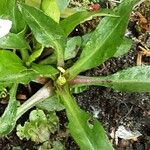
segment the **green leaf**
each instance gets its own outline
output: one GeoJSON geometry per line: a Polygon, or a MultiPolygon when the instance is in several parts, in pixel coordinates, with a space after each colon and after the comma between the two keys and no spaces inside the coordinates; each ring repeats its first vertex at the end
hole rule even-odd
{"type": "Polygon", "coordinates": [[[46,116],[42,110],[34,110],[30,113],[29,120],[31,122],[25,122],[24,126],[21,126],[20,123],[17,127],[17,134],[21,140],[25,138],[28,140],[30,139],[35,142],[37,143],[41,143],[47,141],[49,138],[49,132],[47,123],[47,119],[46,116]]]}
{"type": "Polygon", "coordinates": [[[41,0],[25,0],[25,4],[26,4],[30,6],[40,8],[41,2],[41,0]]]}
{"type": "Polygon", "coordinates": [[[41,7],[44,12],[55,21],[58,23],[59,23],[60,17],[60,11],[58,6],[56,0],[42,0],[42,2],[41,7]]]}
{"type": "Polygon", "coordinates": [[[57,69],[56,69],[50,65],[46,65],[36,64],[32,64],[32,65],[31,69],[35,72],[42,77],[50,77],[50,78],[55,76],[55,75],[59,73],[57,69]]]}
{"type": "Polygon", "coordinates": [[[64,58],[66,60],[74,58],[77,54],[81,45],[81,37],[80,36],[76,36],[76,37],[71,38],[67,41],[67,45],[65,49],[64,58]]]}
{"type": "Polygon", "coordinates": [[[63,51],[65,46],[66,40],[65,36],[64,38],[64,33],[60,26],[51,18],[46,15],[40,10],[26,5],[22,5],[22,12],[23,16],[27,23],[30,27],[37,41],[45,46],[52,46],[56,51],[57,56],[58,64],[59,65],[61,66],[63,63],[63,51]]]}
{"type": "Polygon", "coordinates": [[[127,53],[130,49],[132,45],[132,40],[127,38],[124,38],[122,42],[121,41],[121,45],[117,48],[117,50],[114,55],[113,57],[118,57],[127,53]]]}
{"type": "Polygon", "coordinates": [[[121,43],[124,36],[125,32],[127,26],[130,13],[136,1],[137,0],[130,0],[126,1],[122,1],[122,3],[113,11],[116,11],[116,15],[121,16],[119,17],[106,17],[102,19],[100,23],[96,29],[92,34],[90,39],[85,46],[78,61],[67,71],[66,72],[66,76],[70,79],[74,78],[79,73],[97,66],[101,64],[108,59],[114,55],[117,50],[117,47],[119,47],[121,43]]]}
{"type": "Polygon", "coordinates": [[[9,102],[3,114],[0,118],[0,134],[1,138],[3,136],[5,136],[10,133],[13,129],[16,123],[16,118],[17,108],[17,104],[18,104],[16,100],[16,96],[17,86],[18,85],[14,84],[11,89],[10,91],[10,95],[9,102]]]}
{"type": "MultiPolygon", "coordinates": [[[[113,56],[114,57],[118,57],[123,55],[127,53],[130,49],[132,45],[132,40],[127,38],[124,38],[119,46],[119,47],[116,48],[116,50],[117,50],[113,56]]],[[[85,46],[90,38],[92,34],[92,32],[87,34],[86,33],[83,37],[82,35],[82,43],[81,47],[85,47],[85,46]]]]}
{"type": "Polygon", "coordinates": [[[56,55],[53,53],[53,54],[49,56],[43,60],[40,61],[40,64],[47,65],[47,64],[52,65],[50,64],[56,65],[57,61],[56,55]]]}
{"type": "Polygon", "coordinates": [[[61,13],[62,12],[63,12],[68,5],[70,1],[71,0],[56,0],[57,3],[59,7],[61,13]]]}
{"type": "Polygon", "coordinates": [[[0,73],[1,71],[0,76],[0,82],[5,80],[5,81],[12,77],[13,75],[16,76],[21,72],[22,72],[27,69],[26,68],[26,67],[23,66],[23,63],[19,57],[17,57],[17,55],[12,52],[4,50],[0,50],[0,73]]]}
{"type": "Polygon", "coordinates": [[[88,114],[80,109],[76,103],[75,99],[70,95],[69,90],[67,86],[59,88],[58,86],[58,91],[57,91],[65,107],[67,112],[67,116],[69,120],[69,130],[74,139],[80,147],[81,150],[114,150],[109,142],[104,130],[101,124],[95,119],[91,125],[89,122],[90,118],[89,114],[88,114]]]}
{"type": "Polygon", "coordinates": [[[18,83],[27,84],[31,81],[35,80],[39,75],[40,77],[40,75],[32,70],[27,70],[26,68],[26,70],[16,73],[15,72],[13,69],[12,72],[8,71],[10,72],[6,72],[7,77],[6,75],[6,77],[0,76],[0,89],[1,87],[5,87],[9,86],[14,83],[18,83]]]}
{"type": "Polygon", "coordinates": [[[64,146],[64,144],[63,144],[59,141],[57,140],[59,139],[55,139],[58,141],[52,141],[50,140],[45,142],[41,144],[40,145],[39,147],[38,145],[38,150],[66,150],[64,146]]]}
{"type": "Polygon", "coordinates": [[[136,67],[129,68],[125,70],[120,71],[114,74],[104,77],[78,77],[81,78],[76,80],[80,81],[80,83],[74,84],[73,87],[78,87],[88,85],[97,85],[109,87],[119,91],[137,92],[149,92],[150,90],[150,66],[134,66],[136,67]]]}
{"type": "Polygon", "coordinates": [[[130,68],[123,70],[107,77],[106,80],[110,81],[110,83],[106,83],[106,87],[107,86],[120,91],[139,92],[149,92],[150,90],[150,66],[138,66],[130,68]],[[112,80],[112,84],[111,82],[112,80]]]}
{"type": "Polygon", "coordinates": [[[33,141],[37,143],[42,143],[49,140],[49,138],[50,134],[55,132],[57,129],[57,125],[59,120],[54,112],[48,112],[50,113],[46,115],[42,110],[40,110],[36,109],[38,110],[33,110],[30,114],[29,119],[29,123],[27,120],[24,125],[25,126],[21,126],[20,123],[17,127],[17,135],[18,135],[20,139],[22,139],[26,138],[27,140],[31,139],[31,141],[33,141]]]}
{"type": "Polygon", "coordinates": [[[150,66],[138,66],[130,68],[129,68],[125,70],[118,72],[113,75],[107,77],[107,81],[108,80],[112,81],[112,83],[106,83],[106,87],[107,86],[120,91],[139,92],[149,92],[150,90],[150,66]]]}
{"type": "Polygon", "coordinates": [[[30,66],[32,62],[36,60],[42,53],[44,48],[43,45],[38,44],[37,43],[36,48],[33,52],[29,57],[27,61],[26,60],[26,65],[29,66],[30,66]]]}
{"type": "Polygon", "coordinates": [[[68,36],[73,30],[77,25],[87,20],[91,20],[93,18],[91,17],[100,16],[111,16],[116,17],[116,16],[112,14],[113,15],[109,14],[113,12],[109,10],[102,10],[100,11],[93,12],[89,11],[84,11],[78,12],[68,17],[60,22],[60,24],[64,31],[66,36],[68,36]]]}
{"type": "Polygon", "coordinates": [[[65,150],[65,148],[63,144],[59,141],[55,141],[54,140],[53,145],[54,150],[65,150]]]}
{"type": "Polygon", "coordinates": [[[32,80],[35,79],[38,74],[32,70],[27,70],[26,66],[25,68],[22,61],[18,56],[17,58],[17,55],[12,52],[4,50],[0,50],[0,73],[1,71],[0,76],[0,87],[2,86],[6,86],[12,83],[27,83],[32,80]]]}
{"type": "MultiPolygon", "coordinates": [[[[113,56],[114,57],[118,57],[123,55],[127,53],[130,49],[132,45],[132,40],[127,38],[124,38],[121,43],[119,47],[117,47],[117,50],[113,56]]],[[[82,36],[82,43],[81,47],[85,47],[85,46],[90,38],[92,34],[92,32],[87,34],[86,34],[82,36]]]]}
{"type": "Polygon", "coordinates": [[[18,33],[24,29],[26,25],[21,13],[20,12],[17,6],[17,0],[9,0],[9,1],[8,5],[6,9],[9,9],[9,12],[10,20],[12,20],[12,27],[11,31],[14,33],[18,33]]]}
{"type": "Polygon", "coordinates": [[[79,94],[80,93],[84,91],[88,90],[88,86],[76,86],[78,87],[75,86],[70,89],[71,93],[79,94]]]}
{"type": "Polygon", "coordinates": [[[1,38],[0,39],[0,48],[7,49],[28,49],[29,47],[28,43],[26,41],[21,35],[12,33],[10,33],[5,36],[1,38]]]}
{"type": "Polygon", "coordinates": [[[93,32],[89,32],[91,33],[88,33],[82,36],[82,44],[81,46],[83,49],[86,45],[88,41],[89,39],[90,41],[90,38],[93,32]]]}
{"type": "MultiPolygon", "coordinates": [[[[65,49],[64,56],[64,60],[72,59],[72,58],[76,57],[76,56],[78,52],[82,42],[81,41],[81,37],[77,36],[78,37],[74,37],[70,38],[67,42],[67,45],[65,49]]],[[[53,54],[44,59],[45,60],[40,61],[40,64],[56,64],[57,60],[56,56],[53,52],[53,54]]]]}
{"type": "Polygon", "coordinates": [[[52,96],[37,104],[36,107],[37,107],[43,110],[52,111],[60,111],[64,109],[64,107],[60,102],[56,95],[52,96]]]}
{"type": "Polygon", "coordinates": [[[85,9],[83,8],[67,8],[69,7],[65,8],[65,9],[61,14],[61,18],[66,18],[80,11],[81,13],[81,11],[85,11],[85,9]]]}
{"type": "Polygon", "coordinates": [[[15,54],[12,52],[4,50],[0,50],[0,73],[0,87],[4,87],[9,85],[13,83],[21,83],[26,84],[40,76],[51,77],[55,76],[58,72],[56,69],[49,65],[41,65],[33,64],[31,68],[27,69],[23,64],[22,60],[15,54]]]}
{"type": "Polygon", "coordinates": [[[1,0],[0,9],[0,15],[1,17],[5,17],[6,19],[6,16],[8,20],[9,13],[8,4],[9,4],[8,0],[1,0]]]}
{"type": "Polygon", "coordinates": [[[18,33],[24,29],[26,24],[25,25],[25,21],[24,21],[20,12],[17,6],[17,2],[16,1],[18,0],[1,0],[0,11],[0,16],[2,16],[4,18],[10,19],[12,22],[12,27],[11,32],[16,33],[18,33]]]}

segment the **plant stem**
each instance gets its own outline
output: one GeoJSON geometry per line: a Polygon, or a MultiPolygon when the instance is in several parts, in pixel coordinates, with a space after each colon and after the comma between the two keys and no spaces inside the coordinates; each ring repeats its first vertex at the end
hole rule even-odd
{"type": "Polygon", "coordinates": [[[69,81],[69,84],[72,86],[79,86],[94,85],[106,85],[104,84],[109,82],[111,82],[105,79],[107,78],[103,77],[100,78],[99,76],[98,78],[94,77],[81,76],[77,76],[77,77],[69,81]]]}
{"type": "Polygon", "coordinates": [[[85,126],[81,120],[80,119],[80,118],[82,114],[81,112],[82,112],[78,106],[74,98],[70,95],[68,85],[63,86],[65,87],[59,87],[58,85],[57,90],[57,92],[63,103],[65,107],[67,112],[67,116],[69,120],[69,126],[68,124],[70,131],[70,132],[73,137],[77,143],[81,146],[83,141],[86,141],[86,148],[87,146],[89,150],[94,150],[93,147],[93,146],[85,130],[85,126]],[[77,126],[78,127],[78,131],[79,131],[81,132],[77,133],[77,136],[73,134],[72,129],[73,128],[77,126]],[[71,123],[74,122],[76,125],[75,126],[71,123]],[[84,139],[82,140],[81,141],[81,136],[84,139]],[[78,138],[80,139],[78,142],[78,138]]]}
{"type": "Polygon", "coordinates": [[[23,62],[27,62],[25,61],[27,60],[29,56],[28,51],[27,49],[21,49],[20,51],[23,62]]]}
{"type": "Polygon", "coordinates": [[[42,60],[38,63],[41,64],[45,65],[46,63],[46,65],[49,64],[56,64],[57,63],[57,59],[55,55],[56,54],[53,54],[49,56],[43,60],[42,60]]]}
{"type": "Polygon", "coordinates": [[[16,120],[17,120],[27,111],[31,108],[35,106],[37,103],[41,102],[47,98],[53,95],[54,94],[54,90],[52,84],[52,83],[50,80],[48,83],[43,86],[45,87],[43,87],[38,91],[30,98],[19,107],[17,111],[17,115],[16,120]]]}
{"type": "Polygon", "coordinates": [[[64,58],[63,49],[61,45],[57,44],[56,47],[57,55],[56,53],[57,57],[57,66],[62,67],[64,67],[64,58]]]}

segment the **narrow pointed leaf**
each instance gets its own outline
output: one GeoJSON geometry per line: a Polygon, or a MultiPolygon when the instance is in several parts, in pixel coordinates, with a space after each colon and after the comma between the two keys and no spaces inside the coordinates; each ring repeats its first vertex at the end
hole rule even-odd
{"type": "Polygon", "coordinates": [[[53,111],[60,111],[64,109],[64,106],[61,104],[59,99],[58,99],[57,95],[54,95],[37,104],[36,107],[42,109],[42,110],[53,111]]]}
{"type": "Polygon", "coordinates": [[[101,64],[108,59],[114,55],[117,50],[117,47],[119,47],[121,43],[124,36],[125,32],[127,26],[130,13],[136,1],[137,0],[125,0],[127,1],[122,1],[122,3],[114,10],[116,15],[121,16],[119,17],[106,17],[102,19],[100,23],[96,29],[92,34],[90,39],[87,43],[83,49],[83,50],[79,59],[66,73],[69,78],[70,79],[74,77],[81,72],[97,66],[101,64]]]}
{"type": "Polygon", "coordinates": [[[117,16],[110,13],[114,13],[112,11],[108,10],[102,10],[100,11],[92,12],[88,11],[84,11],[78,12],[68,17],[60,22],[60,24],[64,31],[67,37],[70,34],[77,25],[89,19],[92,19],[92,17],[99,16],[110,16],[117,17],[117,16]],[[69,23],[69,27],[68,25],[69,23]]]}
{"type": "Polygon", "coordinates": [[[31,69],[35,72],[42,77],[50,77],[50,78],[55,76],[55,75],[59,73],[57,69],[56,69],[50,65],[46,65],[36,64],[32,64],[32,65],[31,69]]]}
{"type": "Polygon", "coordinates": [[[56,0],[57,3],[61,13],[63,12],[66,7],[67,9],[68,3],[69,5],[70,0],[56,0]]]}
{"type": "Polygon", "coordinates": [[[6,9],[9,9],[9,14],[10,18],[12,21],[13,22],[11,32],[12,30],[12,32],[17,34],[18,33],[24,29],[26,25],[24,19],[23,20],[22,15],[19,10],[17,6],[17,0],[9,0],[9,1],[8,5],[6,9]]]}
{"type": "Polygon", "coordinates": [[[85,11],[85,9],[83,8],[78,9],[80,8],[70,8],[69,7],[65,8],[65,9],[61,14],[61,18],[66,18],[80,11],[81,13],[81,11],[85,11]]]}
{"type": "Polygon", "coordinates": [[[81,45],[82,41],[81,42],[81,37],[80,36],[76,36],[76,37],[71,38],[67,41],[67,45],[65,49],[64,56],[64,60],[67,60],[75,57],[77,54],[81,45]]]}
{"type": "Polygon", "coordinates": [[[17,6],[17,0],[1,0],[0,9],[0,16],[4,17],[2,18],[10,19],[12,22],[12,27],[11,32],[16,33],[18,33],[24,29],[26,24],[25,25],[25,21],[22,18],[22,16],[17,6]]]}
{"type": "MultiPolygon", "coordinates": [[[[65,48],[64,55],[64,60],[72,59],[72,58],[76,57],[76,56],[78,52],[82,42],[81,37],[78,36],[70,38],[67,42],[67,44],[65,48]]],[[[47,57],[47,58],[40,62],[40,64],[56,64],[57,60],[56,56],[57,55],[53,54],[47,57]]]]}
{"type": "Polygon", "coordinates": [[[0,16],[2,17],[6,17],[7,16],[8,17],[9,12],[8,11],[10,10],[6,9],[8,4],[8,0],[1,0],[0,9],[0,16]]]}
{"type": "Polygon", "coordinates": [[[22,13],[24,18],[31,29],[34,35],[38,42],[44,45],[45,46],[51,46],[56,50],[57,58],[60,63],[60,65],[63,61],[63,51],[65,46],[66,40],[65,36],[64,38],[64,33],[62,29],[61,28],[58,23],[56,23],[53,19],[46,15],[40,10],[26,5],[22,5],[22,13]]]}
{"type": "Polygon", "coordinates": [[[21,36],[18,34],[10,33],[5,36],[1,38],[0,39],[0,48],[7,49],[28,49],[29,47],[29,46],[25,39],[21,36]]]}
{"type": "Polygon", "coordinates": [[[127,53],[130,49],[132,45],[132,40],[127,38],[124,38],[122,42],[119,47],[118,47],[116,52],[115,53],[113,57],[118,57],[127,53]]]}
{"type": "Polygon", "coordinates": [[[60,11],[58,6],[56,0],[42,0],[42,2],[41,7],[44,12],[55,21],[58,23],[59,23],[60,17],[60,11]]]}
{"type": "Polygon", "coordinates": [[[67,87],[61,88],[58,88],[58,93],[65,107],[67,112],[67,116],[69,120],[69,130],[74,139],[78,144],[81,150],[114,150],[109,142],[104,130],[101,124],[96,120],[91,124],[88,122],[90,118],[90,115],[87,113],[81,110],[76,103],[74,98],[70,95],[68,91],[69,90],[67,87]]]}
{"type": "Polygon", "coordinates": [[[135,67],[129,68],[125,70],[118,72],[113,75],[109,76],[104,79],[106,79],[106,83],[104,85],[112,88],[116,90],[122,91],[137,92],[149,92],[150,90],[150,66],[137,66],[135,67]]]}
{"type": "Polygon", "coordinates": [[[39,65],[33,64],[33,66],[29,69],[26,68],[23,64],[22,60],[15,54],[9,51],[5,50],[0,50],[0,73],[0,87],[8,86],[9,85],[13,83],[24,83],[24,84],[28,83],[33,80],[34,80],[39,76],[52,77],[58,73],[58,72],[56,69],[49,65],[39,65]]]}
{"type": "Polygon", "coordinates": [[[30,66],[32,62],[36,60],[42,53],[44,48],[43,45],[37,44],[36,49],[37,50],[34,50],[32,54],[31,54],[26,62],[26,65],[29,66],[30,66]]]}
{"type": "Polygon", "coordinates": [[[29,5],[30,6],[40,8],[41,2],[43,0],[25,0],[25,4],[29,5]]]}
{"type": "Polygon", "coordinates": [[[111,75],[104,77],[82,77],[77,78],[71,83],[74,87],[78,86],[93,85],[97,85],[109,87],[114,89],[115,90],[121,91],[136,92],[149,92],[150,90],[150,66],[134,66],[136,67],[129,68],[125,70],[120,71],[112,75],[111,75]],[[74,83],[78,83],[79,84],[74,84],[74,83]]]}
{"type": "Polygon", "coordinates": [[[22,60],[18,57],[17,56],[17,55],[9,51],[5,50],[0,50],[0,73],[1,71],[0,76],[0,86],[6,86],[12,83],[25,83],[30,81],[36,77],[38,75],[32,70],[27,70],[27,69],[23,64],[22,60]]]}
{"type": "Polygon", "coordinates": [[[23,66],[23,64],[22,60],[18,57],[17,56],[17,55],[12,52],[4,50],[0,50],[0,73],[1,71],[0,76],[0,80],[3,80],[9,76],[13,75],[11,74],[12,72],[17,75],[18,73],[23,71],[26,70],[26,67],[23,66]]]}
{"type": "Polygon", "coordinates": [[[88,86],[80,86],[82,87],[78,86],[80,87],[74,87],[70,89],[71,92],[77,94],[82,93],[84,91],[88,90],[88,86]]]}
{"type": "MultiPolygon", "coordinates": [[[[117,57],[121,56],[125,54],[129,51],[131,47],[133,42],[132,41],[132,40],[127,38],[123,38],[123,39],[120,45],[116,48],[116,52],[115,53],[113,56],[113,57],[117,57]]],[[[92,34],[93,33],[87,33],[89,34],[84,34],[86,35],[82,36],[82,43],[81,47],[85,47],[86,44],[90,38],[92,34]]]]}
{"type": "Polygon", "coordinates": [[[14,84],[11,89],[10,92],[10,96],[8,105],[5,110],[3,114],[0,118],[0,137],[5,136],[11,132],[15,126],[16,122],[17,107],[16,94],[17,86],[18,85],[14,84]]]}

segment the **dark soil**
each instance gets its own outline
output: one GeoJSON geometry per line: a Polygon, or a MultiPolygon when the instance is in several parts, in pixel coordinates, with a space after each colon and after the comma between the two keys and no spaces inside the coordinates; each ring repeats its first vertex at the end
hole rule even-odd
{"type": "MultiPolygon", "coordinates": [[[[113,91],[112,89],[108,88],[95,86],[91,86],[88,90],[78,94],[73,95],[76,97],[78,103],[82,109],[94,115],[94,111],[98,111],[98,119],[103,125],[113,145],[116,150],[150,150],[150,92],[144,93],[130,93],[113,91]],[[115,139],[110,136],[110,133],[115,132],[119,125],[125,125],[123,126],[128,127],[132,130],[137,130],[143,135],[136,141],[119,139],[117,145],[115,139]]],[[[137,58],[139,42],[135,42],[129,52],[123,56],[118,58],[113,58],[109,60],[102,65],[98,67],[86,72],[85,75],[92,76],[108,75],[116,72],[120,70],[125,69],[132,66],[136,66],[136,62],[137,58]]],[[[23,150],[32,150],[37,149],[37,145],[30,141],[20,140],[16,135],[14,130],[8,137],[0,139],[0,150],[10,150],[14,149],[19,146],[23,150]]],[[[137,23],[130,20],[129,29],[132,33],[130,36],[137,39],[140,37],[142,41],[146,46],[150,47],[150,34],[146,32],[139,33],[135,27],[137,23]]],[[[79,147],[75,143],[71,137],[67,134],[63,136],[61,133],[56,133],[55,138],[56,138],[66,143],[65,144],[66,150],[79,150],[79,147]]],[[[64,111],[58,113],[60,120],[60,128],[62,132],[66,132],[66,125],[67,119],[64,111]]],[[[19,121],[20,124],[27,120],[29,112],[27,112],[19,121]]],[[[143,63],[150,64],[150,57],[143,57],[143,63]]],[[[0,114],[2,114],[6,106],[7,105],[0,104],[0,114]]],[[[76,33],[76,29],[72,35],[80,34],[80,32],[76,33]]],[[[138,11],[145,12],[139,8],[138,8],[138,11]]],[[[145,18],[148,16],[147,10],[145,18]]],[[[81,26],[78,26],[78,32],[81,26]]],[[[141,7],[143,8],[143,4],[141,7]]]]}

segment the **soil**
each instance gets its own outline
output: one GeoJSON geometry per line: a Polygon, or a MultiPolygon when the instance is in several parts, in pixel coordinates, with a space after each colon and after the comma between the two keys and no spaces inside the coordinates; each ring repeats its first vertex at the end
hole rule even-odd
{"type": "MultiPolygon", "coordinates": [[[[95,86],[91,86],[85,91],[79,94],[74,94],[80,107],[84,110],[94,115],[94,112],[97,111],[97,116],[98,120],[102,123],[113,145],[116,150],[150,150],[150,100],[149,102],[150,96],[150,92],[144,93],[130,93],[114,91],[109,88],[95,86]],[[131,129],[131,131],[138,130],[142,135],[136,140],[128,140],[118,139],[118,143],[115,138],[111,137],[111,133],[115,133],[115,132],[120,125],[122,125],[131,129]]],[[[130,20],[129,26],[128,28],[131,32],[130,37],[134,39],[135,41],[130,51],[125,55],[118,58],[113,58],[109,60],[102,65],[89,71],[85,72],[85,75],[92,76],[108,75],[129,67],[137,65],[137,56],[139,52],[138,48],[139,44],[139,40],[137,43],[137,40],[141,39],[143,44],[150,48],[150,33],[146,32],[147,31],[138,32],[136,28],[138,23],[134,20],[130,20]]],[[[18,145],[22,150],[32,150],[37,149],[37,145],[33,142],[24,140],[20,140],[17,136],[14,130],[8,137],[0,139],[0,150],[8,150],[17,149],[18,145]]],[[[58,113],[60,121],[60,128],[64,135],[63,137],[61,133],[57,133],[53,136],[58,139],[59,138],[64,143],[67,150],[79,150],[79,147],[75,143],[72,138],[65,133],[66,129],[66,125],[67,119],[64,110],[58,113]]],[[[140,12],[145,16],[148,21],[149,17],[147,10],[146,3],[140,5],[137,9],[140,12]]],[[[150,57],[144,56],[142,60],[142,64],[150,64],[150,57]]],[[[23,115],[19,121],[19,122],[23,123],[28,117],[30,111],[23,115]]],[[[2,114],[6,106],[6,105],[0,103],[0,114],[2,114]]],[[[74,31],[73,35],[81,34],[74,31]]],[[[81,27],[79,25],[77,29],[81,27]]]]}

